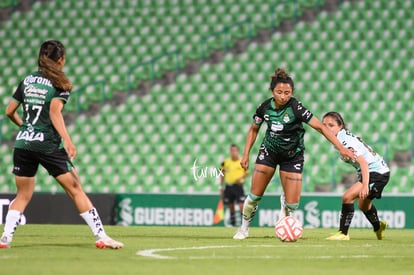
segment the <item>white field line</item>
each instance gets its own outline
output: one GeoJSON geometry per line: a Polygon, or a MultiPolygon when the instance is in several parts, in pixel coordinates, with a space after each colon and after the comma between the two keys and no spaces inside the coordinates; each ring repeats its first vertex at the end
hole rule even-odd
{"type": "MultiPolygon", "coordinates": [[[[325,247],[329,247],[326,245],[297,245],[288,244],[284,245],[249,245],[245,246],[241,245],[233,245],[211,246],[195,246],[191,247],[159,248],[150,249],[137,251],[136,255],[156,259],[189,259],[193,260],[212,259],[281,259],[288,258],[280,255],[271,255],[257,256],[253,255],[249,256],[217,256],[213,255],[209,256],[198,256],[178,257],[162,255],[162,252],[180,251],[187,250],[202,250],[215,249],[238,248],[254,248],[261,247],[266,248],[275,247],[279,248],[286,247],[294,247],[298,248],[311,247],[318,248],[325,247]]],[[[330,255],[312,256],[298,256],[297,259],[351,259],[374,258],[414,258],[414,256],[384,255],[382,256],[376,255],[363,254],[361,255],[344,255],[334,256],[330,255]]]]}
{"type": "MultiPolygon", "coordinates": [[[[257,259],[280,259],[278,260],[286,259],[290,259],[292,258],[281,256],[265,255],[261,256],[257,256],[251,255],[253,256],[222,256],[218,257],[212,256],[202,256],[196,257],[198,256],[181,257],[180,259],[200,260],[217,259],[229,260],[238,259],[244,260],[257,259]]],[[[414,256],[389,256],[367,255],[356,255],[344,256],[346,255],[336,256],[322,255],[320,256],[309,256],[295,257],[295,259],[300,259],[304,260],[309,259],[309,260],[314,259],[358,259],[379,258],[387,259],[396,258],[413,258],[414,256]]],[[[178,260],[178,257],[174,258],[178,260]]]]}
{"type": "Polygon", "coordinates": [[[164,256],[156,253],[163,252],[171,251],[188,250],[196,250],[211,249],[232,248],[236,248],[243,247],[239,245],[237,246],[207,246],[191,247],[187,247],[167,248],[152,249],[137,251],[137,255],[141,256],[154,258],[161,259],[173,259],[178,257],[164,256]]]}

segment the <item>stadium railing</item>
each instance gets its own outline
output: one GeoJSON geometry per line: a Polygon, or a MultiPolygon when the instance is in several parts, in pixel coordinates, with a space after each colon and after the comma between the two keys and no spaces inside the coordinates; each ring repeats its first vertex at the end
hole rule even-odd
{"type": "Polygon", "coordinates": [[[385,162],[389,163],[389,162],[391,158],[390,153],[389,142],[387,138],[383,137],[379,137],[379,139],[375,142],[371,144],[376,148],[381,148],[381,154],[385,161],[385,162]],[[382,146],[382,148],[380,147],[379,146],[382,146]],[[376,146],[377,144],[378,146],[376,146]]]}
{"type": "Polygon", "coordinates": [[[139,69],[143,69],[149,66],[150,70],[149,75],[145,76],[142,76],[137,79],[142,80],[150,80],[153,85],[157,75],[163,73],[159,69],[160,66],[157,66],[157,63],[166,58],[173,57],[175,58],[175,71],[177,76],[180,72],[180,66],[182,57],[181,55],[181,51],[177,50],[176,51],[172,51],[158,56],[132,66],[128,69],[127,78],[126,89],[129,95],[131,93],[135,83],[139,82],[134,80],[134,73],[139,69]]]}
{"type": "Polygon", "coordinates": [[[108,90],[107,83],[103,80],[98,80],[100,81],[95,81],[87,84],[83,86],[72,92],[72,97],[76,97],[74,98],[76,99],[69,102],[75,102],[75,106],[73,106],[73,104],[68,106],[68,111],[72,111],[75,112],[80,113],[88,108],[88,103],[86,99],[85,101],[86,96],[85,94],[89,88],[91,88],[95,91],[99,91],[100,95],[100,99],[101,103],[105,103],[108,98],[107,93],[107,88],[108,90]]]}
{"type": "Polygon", "coordinates": [[[220,31],[215,32],[203,37],[200,41],[199,48],[200,46],[200,59],[202,63],[208,55],[207,53],[208,49],[207,48],[209,43],[208,42],[213,40],[215,43],[213,48],[216,50],[224,50],[226,53],[230,47],[232,42],[231,35],[233,29],[241,30],[244,26],[248,26],[248,32],[247,37],[250,41],[253,37],[253,29],[252,20],[249,18],[238,22],[225,27],[220,31]],[[223,41],[219,40],[224,37],[223,41]]]}

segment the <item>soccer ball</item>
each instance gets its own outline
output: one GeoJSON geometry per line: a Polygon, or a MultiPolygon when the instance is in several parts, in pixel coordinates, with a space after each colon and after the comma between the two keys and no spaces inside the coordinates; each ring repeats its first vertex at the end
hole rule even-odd
{"type": "Polygon", "coordinates": [[[301,224],[295,217],[291,216],[286,216],[281,220],[276,223],[275,227],[275,231],[276,235],[281,241],[290,242],[294,242],[299,239],[302,235],[303,229],[301,224]]]}

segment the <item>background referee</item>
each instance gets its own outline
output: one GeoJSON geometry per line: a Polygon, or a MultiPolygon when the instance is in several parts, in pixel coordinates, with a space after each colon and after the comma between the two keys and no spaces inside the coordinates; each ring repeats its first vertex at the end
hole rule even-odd
{"type": "Polygon", "coordinates": [[[244,179],[247,177],[248,173],[247,169],[242,168],[240,163],[239,150],[238,146],[234,144],[230,144],[230,157],[224,160],[221,165],[221,169],[224,176],[221,176],[221,187],[220,191],[224,204],[228,205],[230,212],[230,223],[232,226],[236,226],[235,203],[238,203],[240,214],[242,211],[245,197],[244,190],[244,179]]]}

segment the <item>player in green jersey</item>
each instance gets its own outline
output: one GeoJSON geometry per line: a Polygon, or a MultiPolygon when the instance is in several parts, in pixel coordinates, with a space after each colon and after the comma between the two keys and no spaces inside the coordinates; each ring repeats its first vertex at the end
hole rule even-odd
{"type": "Polygon", "coordinates": [[[75,204],[81,216],[91,229],[96,239],[96,248],[122,248],[123,244],[112,239],[105,233],[99,214],[83,190],[78,175],[71,161],[76,157],[76,149],[66,129],[62,114],[62,110],[70,95],[72,85],[62,70],[65,63],[65,47],[61,42],[54,40],[48,40],[41,45],[38,60],[39,70],[25,77],[19,85],[6,109],[6,114],[20,129],[16,137],[13,156],[14,162],[13,172],[15,176],[17,191],[16,197],[11,203],[7,214],[3,233],[0,240],[0,248],[7,248],[11,246],[13,235],[20,222],[22,214],[30,201],[34,191],[35,177],[39,164],[43,166],[60,184],[75,204]],[[23,108],[23,119],[18,115],[17,110],[21,104],[23,108]]]}
{"type": "Polygon", "coordinates": [[[304,159],[304,129],[302,123],[306,123],[326,137],[338,150],[344,158],[355,159],[354,153],[343,146],[333,134],[307,109],[293,96],[294,88],[294,83],[291,77],[282,69],[277,69],[271,78],[270,89],[272,97],[263,102],[257,109],[253,119],[253,123],[248,132],[244,149],[244,154],[241,162],[242,168],[247,168],[249,163],[249,155],[251,148],[255,141],[261,125],[265,122],[267,126],[266,133],[258,154],[252,177],[251,190],[244,203],[242,224],[233,239],[244,239],[248,237],[248,227],[254,216],[258,206],[267,186],[274,174],[277,166],[279,166],[279,174],[284,192],[281,197],[281,212],[279,219],[292,214],[299,206],[302,184],[302,174],[304,159]]]}

